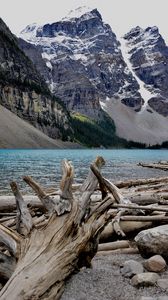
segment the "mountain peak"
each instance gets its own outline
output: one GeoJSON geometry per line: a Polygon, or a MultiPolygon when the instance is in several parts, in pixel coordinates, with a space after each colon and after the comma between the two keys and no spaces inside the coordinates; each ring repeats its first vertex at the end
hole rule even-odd
{"type": "Polygon", "coordinates": [[[156,38],[160,36],[159,30],[157,26],[148,27],[145,29],[144,29],[139,26],[135,26],[137,27],[132,28],[128,33],[124,35],[124,39],[129,40],[133,40],[140,37],[140,36],[147,39],[154,38],[156,38]]]}
{"type": "Polygon", "coordinates": [[[132,28],[128,33],[124,35],[124,39],[131,40],[129,39],[135,38],[144,30],[139,26],[135,26],[137,27],[132,28]]]}
{"type": "Polygon", "coordinates": [[[34,31],[34,28],[35,30],[38,26],[38,24],[37,23],[33,23],[28,25],[20,32],[22,33],[26,33],[34,31]]]}
{"type": "Polygon", "coordinates": [[[86,18],[90,17],[95,16],[101,19],[102,20],[101,14],[100,14],[96,8],[93,8],[95,9],[85,6],[81,6],[83,7],[78,7],[77,9],[73,10],[70,11],[67,16],[62,19],[62,21],[66,21],[70,19],[77,19],[82,17],[86,18]]]}

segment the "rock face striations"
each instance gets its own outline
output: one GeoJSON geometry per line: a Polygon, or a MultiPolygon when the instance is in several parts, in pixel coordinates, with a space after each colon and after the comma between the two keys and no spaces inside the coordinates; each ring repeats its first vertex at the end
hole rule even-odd
{"type": "Polygon", "coordinates": [[[168,48],[166,45],[164,40],[160,34],[157,27],[150,27],[143,29],[139,27],[134,28],[128,33],[124,37],[127,43],[128,49],[130,56],[130,60],[133,69],[141,81],[143,81],[147,89],[153,94],[148,103],[151,108],[160,114],[166,117],[168,116],[168,53],[168,48]]]}
{"type": "Polygon", "coordinates": [[[87,146],[103,147],[122,146],[130,146],[129,141],[138,142],[148,145],[162,144],[162,142],[168,141],[168,53],[168,49],[157,27],[149,27],[145,29],[138,27],[134,28],[119,41],[110,26],[103,21],[101,16],[97,9],[79,8],[60,21],[51,24],[39,25],[35,24],[29,25],[22,31],[19,38],[15,38],[1,19],[0,24],[0,103],[22,118],[28,121],[48,135],[53,138],[59,138],[77,141],[87,146]],[[58,98],[64,103],[64,107],[59,103],[58,98]]]}
{"type": "Polygon", "coordinates": [[[57,101],[57,99],[52,96],[44,80],[36,69],[31,61],[23,52],[19,47],[17,39],[10,31],[1,18],[0,20],[0,104],[8,109],[23,119],[27,121],[54,139],[57,138],[64,139],[64,137],[68,138],[72,130],[69,124],[69,119],[68,114],[64,108],[57,101]]]}
{"type": "Polygon", "coordinates": [[[139,86],[136,80],[132,75],[124,61],[120,48],[120,44],[117,39],[110,26],[104,23],[100,14],[97,9],[81,11],[81,9],[77,9],[74,15],[72,14],[58,22],[41,26],[34,24],[26,27],[21,33],[20,37],[28,42],[32,44],[32,46],[24,44],[20,39],[20,46],[32,60],[45,79],[52,92],[63,100],[69,110],[79,112],[93,118],[97,118],[100,113],[100,102],[108,101],[111,98],[116,101],[120,101],[134,110],[139,111],[143,103],[143,100],[138,90],[139,86]],[[41,67],[38,56],[33,54],[36,46],[38,54],[40,50],[42,57],[46,67],[41,67]]]}

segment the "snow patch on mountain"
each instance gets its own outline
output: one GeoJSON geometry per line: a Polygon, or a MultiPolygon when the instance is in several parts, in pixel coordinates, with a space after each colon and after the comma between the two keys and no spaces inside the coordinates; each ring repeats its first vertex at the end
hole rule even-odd
{"type": "Polygon", "coordinates": [[[154,96],[145,86],[143,80],[142,82],[136,74],[134,70],[130,61],[130,55],[129,53],[131,49],[131,47],[129,47],[123,38],[120,38],[119,41],[120,41],[121,49],[122,54],[129,70],[132,74],[135,79],[136,79],[138,83],[140,88],[139,89],[141,95],[144,101],[144,103],[141,108],[140,113],[142,113],[147,108],[148,104],[148,100],[152,97],[154,96]]]}
{"type": "Polygon", "coordinates": [[[77,9],[74,13],[71,12],[68,16],[59,22],[48,24],[38,27],[33,27],[22,30],[21,37],[41,49],[43,59],[48,69],[46,73],[44,69],[44,76],[52,92],[57,96],[63,99],[69,109],[82,109],[90,101],[90,108],[95,105],[100,107],[99,101],[107,101],[113,97],[116,101],[120,101],[131,108],[139,111],[142,104],[142,98],[138,91],[139,85],[128,69],[123,59],[116,36],[108,24],[104,23],[100,14],[95,8],[91,10],[85,7],[77,9]],[[52,69],[52,72],[48,71],[52,69]]]}
{"type": "Polygon", "coordinates": [[[90,17],[90,13],[92,10],[92,8],[86,6],[82,6],[70,11],[66,17],[62,18],[63,21],[67,21],[67,20],[75,18],[79,18],[84,15],[87,14],[87,17],[90,17]]]}
{"type": "Polygon", "coordinates": [[[40,25],[36,23],[33,23],[27,26],[20,32],[19,37],[24,39],[30,42],[31,43],[32,39],[33,41],[36,36],[36,32],[39,27],[40,27],[40,25]]]}

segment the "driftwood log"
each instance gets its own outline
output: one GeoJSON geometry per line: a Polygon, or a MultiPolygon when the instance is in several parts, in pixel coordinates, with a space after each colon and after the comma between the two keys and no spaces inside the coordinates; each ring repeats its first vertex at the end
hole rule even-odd
{"type": "Polygon", "coordinates": [[[128,188],[134,186],[141,186],[149,184],[155,184],[155,185],[159,183],[159,184],[164,183],[168,183],[168,177],[161,177],[157,178],[141,179],[128,180],[124,181],[118,181],[114,184],[119,188],[128,188]]]}
{"type": "MultiPolygon", "coordinates": [[[[16,267],[12,275],[0,293],[0,300],[56,299],[59,299],[63,291],[65,281],[72,273],[78,271],[82,266],[90,267],[92,259],[97,252],[99,237],[104,228],[112,217],[107,211],[115,201],[124,204],[125,200],[114,185],[101,176],[100,169],[105,163],[102,157],[98,157],[92,165],[88,176],[82,186],[80,197],[77,200],[72,193],[72,184],[74,173],[72,165],[66,159],[63,163],[63,174],[60,186],[59,197],[48,195],[41,187],[41,186],[30,177],[24,177],[24,179],[32,188],[40,200],[43,206],[47,220],[44,225],[44,218],[42,218],[42,224],[38,223],[38,229],[23,198],[16,183],[12,182],[11,187],[16,199],[17,213],[17,217],[16,224],[17,232],[0,224],[0,242],[4,244],[8,250],[12,259],[16,260],[16,267]],[[94,209],[90,210],[90,198],[99,182],[99,184],[102,195],[102,200],[94,209]]],[[[10,273],[5,276],[9,277],[10,273]]]]}
{"type": "Polygon", "coordinates": [[[59,191],[50,187],[47,191],[29,176],[24,177],[24,181],[34,190],[35,196],[22,196],[16,183],[12,181],[11,188],[15,197],[4,196],[0,200],[0,235],[0,276],[6,283],[0,293],[0,300],[58,299],[61,297],[66,279],[75,272],[79,271],[81,267],[90,267],[92,259],[96,254],[103,255],[117,253],[137,253],[138,250],[126,241],[119,241],[114,243],[100,245],[98,240],[105,240],[115,235],[123,237],[128,233],[150,227],[157,223],[168,223],[168,208],[167,204],[168,194],[167,186],[168,182],[168,177],[163,178],[131,180],[126,182],[118,182],[117,186],[102,176],[100,171],[105,162],[102,157],[98,157],[92,164],[88,175],[82,185],[73,185],[74,170],[72,164],[65,160],[62,166],[63,173],[59,191]]]}
{"type": "Polygon", "coordinates": [[[163,170],[167,171],[168,169],[168,163],[167,162],[163,163],[158,163],[160,162],[156,163],[138,163],[139,166],[151,168],[163,170]]]}

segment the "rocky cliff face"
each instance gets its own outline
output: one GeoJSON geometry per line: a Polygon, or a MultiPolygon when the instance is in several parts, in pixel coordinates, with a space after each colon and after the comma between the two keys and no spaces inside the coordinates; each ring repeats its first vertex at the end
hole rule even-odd
{"type": "Polygon", "coordinates": [[[20,43],[21,47],[32,60],[45,79],[52,92],[63,100],[69,110],[73,110],[95,118],[100,114],[100,101],[104,102],[110,99],[121,102],[136,111],[140,111],[143,101],[139,92],[139,85],[127,67],[122,56],[117,39],[110,26],[104,23],[100,14],[96,9],[83,11],[79,9],[74,15],[70,15],[66,18],[58,22],[41,26],[34,24],[26,27],[21,33],[21,38],[32,44],[29,49],[21,40],[20,43]],[[32,54],[35,46],[41,53],[42,57],[47,67],[41,68],[38,57],[32,54]]]}
{"type": "Polygon", "coordinates": [[[148,99],[148,104],[152,109],[166,117],[168,116],[168,53],[168,48],[166,45],[164,40],[160,34],[157,27],[149,27],[145,29],[139,28],[141,27],[136,27],[124,36],[128,47],[128,51],[130,55],[130,60],[133,69],[141,81],[143,81],[146,87],[151,93],[151,98],[148,99]]]}
{"type": "Polygon", "coordinates": [[[28,57],[26,57],[22,50],[19,48],[17,38],[15,38],[2,20],[0,18],[0,104],[7,108],[22,118],[31,123],[48,135],[53,138],[67,138],[73,132],[69,123],[69,118],[68,114],[65,110],[50,93],[44,80],[39,74],[28,57]]]}
{"type": "Polygon", "coordinates": [[[5,107],[17,115],[21,118],[27,121],[37,128],[39,129],[49,136],[54,139],[64,139],[64,140],[68,139],[68,135],[71,135],[72,130],[69,124],[69,120],[68,116],[58,103],[51,97],[41,94],[36,93],[35,91],[31,91],[27,88],[23,90],[15,86],[7,85],[4,86],[0,85],[0,103],[5,107]]]}

